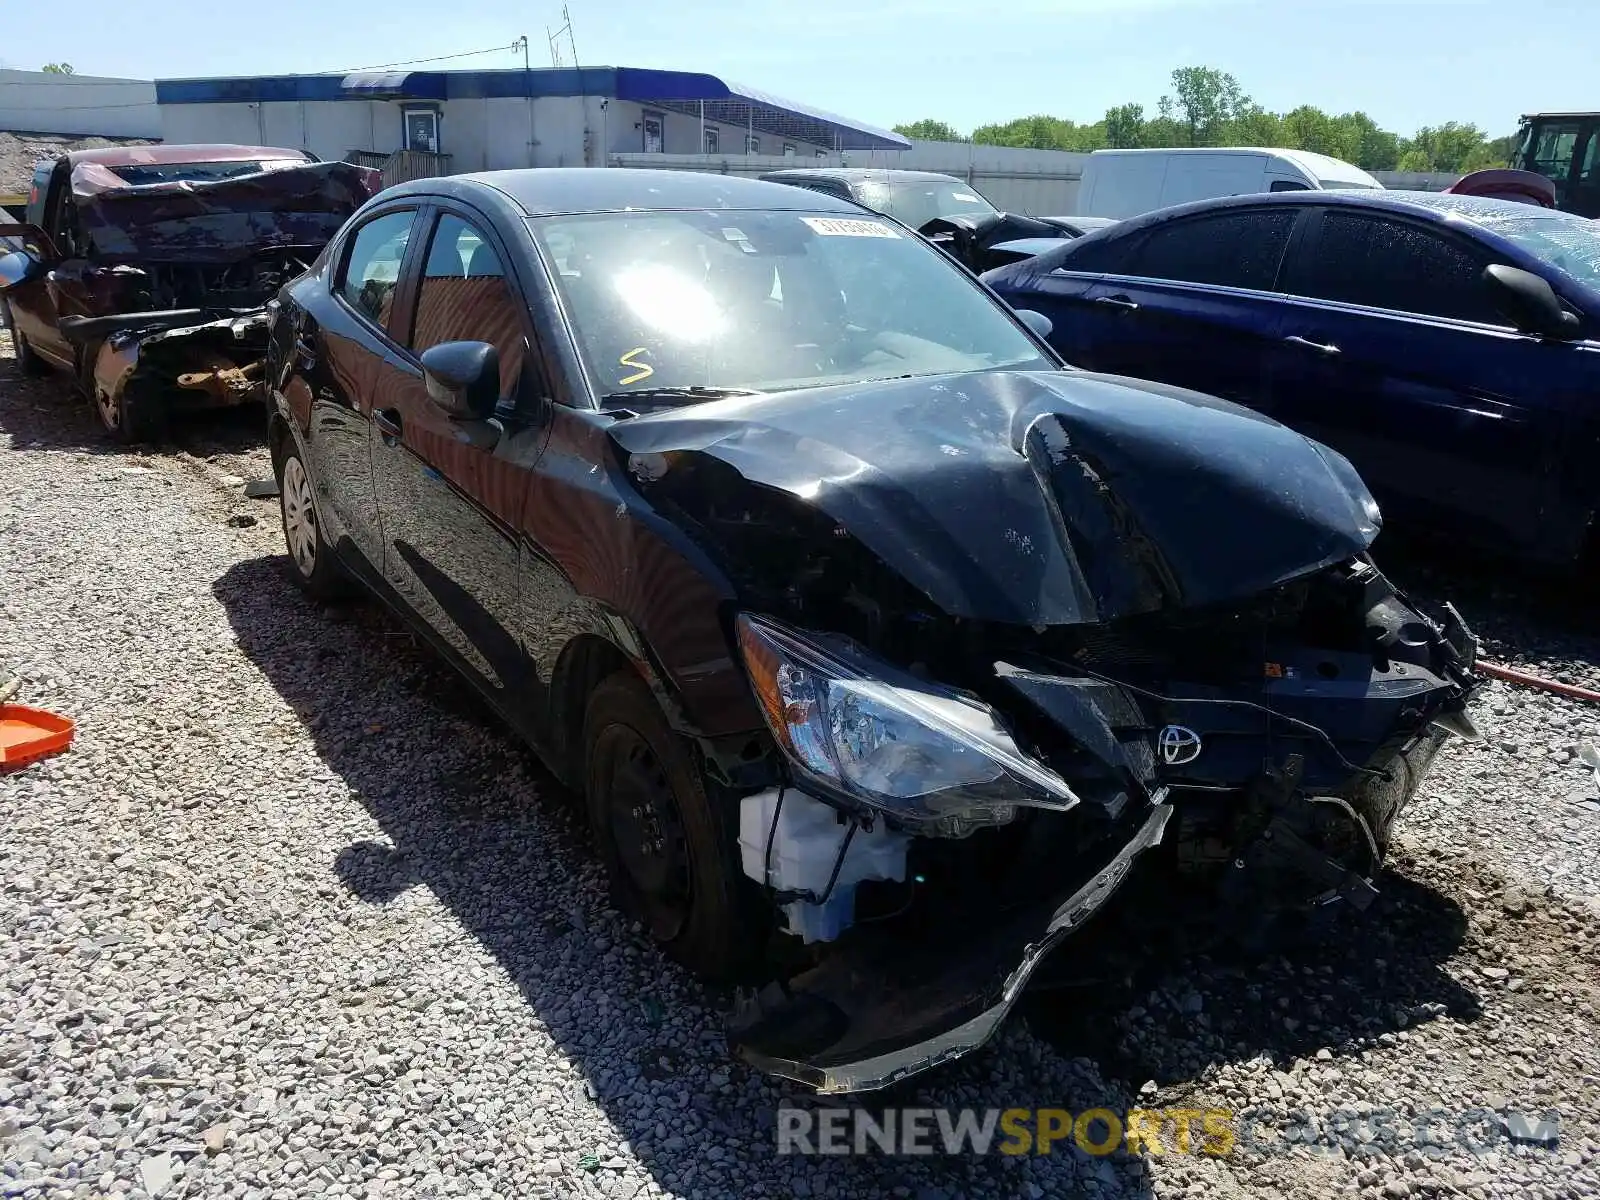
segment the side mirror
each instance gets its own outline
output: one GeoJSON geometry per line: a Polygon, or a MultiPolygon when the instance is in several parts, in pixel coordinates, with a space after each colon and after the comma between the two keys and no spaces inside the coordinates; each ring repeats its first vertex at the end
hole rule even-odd
{"type": "Polygon", "coordinates": [[[0,254],[0,290],[11,288],[43,274],[45,270],[44,264],[24,250],[19,250],[0,254]]]}
{"type": "Polygon", "coordinates": [[[1053,323],[1047,316],[1034,310],[1018,309],[1015,315],[1036,334],[1042,339],[1048,339],[1053,330],[1053,323]]]}
{"type": "Polygon", "coordinates": [[[1577,337],[1581,326],[1579,318],[1564,307],[1547,281],[1536,274],[1508,265],[1496,264],[1485,268],[1484,277],[1491,287],[1497,306],[1521,332],[1541,337],[1565,340],[1577,337]]]}
{"type": "Polygon", "coordinates": [[[423,352],[420,358],[429,398],[455,420],[485,420],[494,414],[499,397],[500,378],[498,352],[492,344],[475,341],[457,341],[438,344],[423,352]]]}

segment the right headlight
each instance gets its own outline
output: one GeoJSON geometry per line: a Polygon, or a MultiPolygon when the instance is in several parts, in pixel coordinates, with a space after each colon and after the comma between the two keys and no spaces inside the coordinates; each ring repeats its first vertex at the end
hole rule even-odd
{"type": "Polygon", "coordinates": [[[739,646],[769,727],[801,778],[838,798],[880,810],[907,832],[952,837],[1012,821],[1019,805],[1067,811],[1079,800],[1061,776],[1022,753],[992,708],[952,690],[943,689],[843,649],[823,647],[761,618],[740,614],[737,623],[739,646]]]}

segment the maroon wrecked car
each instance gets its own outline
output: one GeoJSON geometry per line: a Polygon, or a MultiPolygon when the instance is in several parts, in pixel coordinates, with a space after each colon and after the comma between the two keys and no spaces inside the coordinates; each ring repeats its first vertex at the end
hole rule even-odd
{"type": "Polygon", "coordinates": [[[67,370],[94,404],[108,432],[126,443],[156,438],[174,411],[255,400],[266,341],[267,303],[283,284],[303,272],[345,220],[381,186],[377,171],[342,162],[318,162],[300,150],[238,145],[148,145],[77,151],[37,165],[21,224],[0,224],[0,316],[11,329],[17,359],[24,371],[67,370]]]}

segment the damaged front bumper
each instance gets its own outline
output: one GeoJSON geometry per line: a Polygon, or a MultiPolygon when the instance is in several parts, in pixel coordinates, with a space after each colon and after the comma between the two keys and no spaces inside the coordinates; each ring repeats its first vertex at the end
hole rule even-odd
{"type": "Polygon", "coordinates": [[[771,984],[740,1008],[730,1031],[730,1046],[736,1055],[760,1070],[805,1084],[826,1095],[877,1090],[982,1047],[1004,1021],[1042,960],[1057,944],[1083,927],[1115,893],[1142,854],[1160,843],[1173,812],[1165,802],[1151,805],[1130,839],[1082,884],[1060,898],[973,927],[959,948],[942,938],[907,947],[890,925],[880,936],[858,939],[829,960],[782,985],[771,984]]]}

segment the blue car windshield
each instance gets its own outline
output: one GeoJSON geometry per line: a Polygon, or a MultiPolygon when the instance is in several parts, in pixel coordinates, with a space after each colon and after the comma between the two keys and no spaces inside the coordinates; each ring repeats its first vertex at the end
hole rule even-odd
{"type": "Polygon", "coordinates": [[[530,223],[554,271],[564,308],[598,394],[620,404],[632,393],[721,389],[768,391],[996,369],[1058,370],[1014,320],[949,259],[922,239],[878,217],[780,211],[633,211],[534,218],[530,223]]]}
{"type": "Polygon", "coordinates": [[[1589,287],[1600,289],[1600,224],[1553,217],[1531,217],[1508,220],[1494,224],[1493,231],[1549,264],[1589,287]]]}

